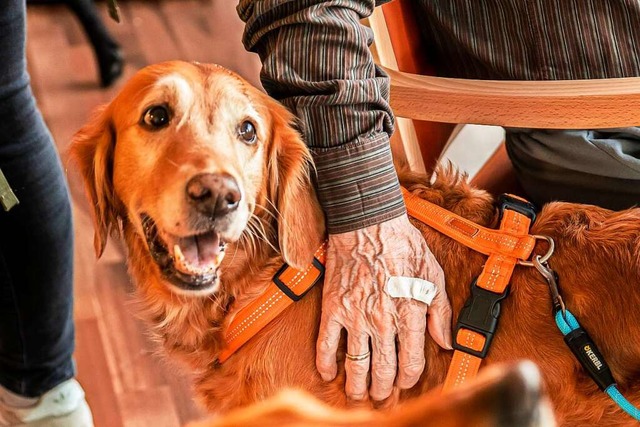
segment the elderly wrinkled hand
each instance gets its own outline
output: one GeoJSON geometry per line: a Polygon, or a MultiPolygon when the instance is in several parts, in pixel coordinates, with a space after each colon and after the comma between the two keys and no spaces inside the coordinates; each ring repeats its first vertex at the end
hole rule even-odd
{"type": "Polygon", "coordinates": [[[419,379],[425,365],[424,344],[427,325],[430,335],[443,348],[451,349],[451,308],[446,294],[443,272],[420,233],[404,216],[359,230],[329,236],[321,325],[317,346],[317,367],[324,380],[331,381],[337,374],[336,354],[342,328],[347,330],[346,393],[351,399],[361,400],[367,397],[367,377],[371,368],[371,384],[369,394],[373,400],[383,400],[391,394],[394,384],[403,389],[411,388],[419,379]]]}

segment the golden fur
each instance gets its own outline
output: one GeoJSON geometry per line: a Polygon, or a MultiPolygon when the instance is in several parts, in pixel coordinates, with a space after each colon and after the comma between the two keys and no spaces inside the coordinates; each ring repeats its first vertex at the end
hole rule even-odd
{"type": "Polygon", "coordinates": [[[492,426],[553,427],[555,423],[548,400],[540,395],[541,378],[537,369],[530,361],[511,365],[494,365],[484,370],[476,379],[447,393],[441,393],[437,388],[412,401],[385,412],[362,409],[347,410],[334,408],[322,403],[308,394],[298,390],[284,390],[272,398],[234,411],[224,416],[192,424],[188,427],[275,426],[344,426],[408,427],[412,426],[431,427],[487,427],[492,426]]]}
{"type": "MultiPolygon", "coordinates": [[[[223,344],[223,331],[236,312],[261,293],[283,261],[296,266],[306,265],[324,236],[323,219],[309,179],[310,155],[291,124],[292,116],[284,108],[230,72],[215,66],[173,62],[148,67],[136,74],[112,103],[100,111],[76,136],[71,150],[86,182],[89,197],[95,209],[96,247],[98,254],[103,250],[109,231],[122,232],[129,251],[129,267],[144,305],[144,314],[169,355],[185,362],[195,377],[195,391],[209,411],[224,411],[264,399],[287,387],[301,387],[332,406],[351,406],[344,393],[344,370],[330,383],[323,382],[315,368],[315,344],[320,314],[321,286],[317,286],[301,301],[292,306],[221,366],[214,361],[223,344]],[[179,193],[192,173],[221,169],[235,175],[243,184],[250,216],[220,267],[221,278],[213,294],[206,296],[177,294],[153,261],[141,230],[139,211],[146,210],[161,218],[174,211],[172,221],[181,221],[183,208],[159,202],[168,195],[175,205],[180,203],[179,193]],[[150,134],[137,124],[149,98],[176,105],[176,123],[162,132],[150,134]],[[234,140],[219,122],[241,117],[250,106],[258,117],[259,144],[251,150],[234,140]],[[181,84],[160,88],[156,82],[170,75],[182,76],[192,94],[181,98],[181,84]]],[[[558,272],[565,301],[601,348],[623,393],[640,404],[640,284],[640,208],[615,213],[598,207],[554,202],[543,208],[531,232],[551,236],[558,246],[550,264],[558,272]]],[[[533,268],[515,268],[511,296],[504,302],[500,328],[485,364],[528,358],[539,364],[561,426],[635,424],[604,395],[579,367],[553,323],[548,287],[533,268]]],[[[485,226],[496,226],[497,218],[491,195],[473,188],[451,170],[441,171],[432,186],[424,176],[401,175],[402,184],[419,196],[485,226]]],[[[469,293],[469,282],[480,273],[485,257],[414,221],[443,268],[455,318],[469,293]]],[[[364,402],[359,405],[391,407],[401,400],[419,396],[443,382],[451,356],[428,339],[425,345],[427,365],[419,383],[410,391],[395,391],[384,403],[364,402]]],[[[340,351],[337,365],[343,365],[344,353],[340,351]]],[[[231,228],[243,223],[237,219],[231,228]]]]}

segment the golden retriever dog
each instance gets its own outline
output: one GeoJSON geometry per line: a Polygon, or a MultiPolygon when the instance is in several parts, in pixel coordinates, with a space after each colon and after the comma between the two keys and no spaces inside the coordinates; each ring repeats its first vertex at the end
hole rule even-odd
{"type": "MultiPolygon", "coordinates": [[[[268,398],[286,387],[301,388],[329,405],[342,408],[351,405],[344,392],[344,370],[331,383],[322,380],[315,367],[315,352],[320,312],[322,286],[316,286],[300,301],[292,305],[223,364],[215,362],[224,344],[224,331],[237,312],[258,297],[284,262],[302,269],[325,238],[323,219],[311,182],[312,163],[309,151],[292,125],[293,117],[285,108],[231,72],[218,66],[170,61],[139,70],[110,104],[103,108],[76,134],[71,151],[84,179],[95,218],[95,249],[100,256],[110,232],[123,234],[129,253],[129,267],[145,309],[144,314],[168,354],[185,362],[193,374],[196,394],[210,412],[222,412],[268,398]]],[[[556,241],[556,251],[549,264],[558,272],[565,302],[602,350],[623,394],[640,404],[640,209],[613,212],[599,207],[553,202],[542,209],[530,233],[550,236],[556,241]]],[[[548,287],[534,268],[517,267],[512,279],[511,294],[503,303],[500,325],[485,365],[527,358],[539,365],[559,423],[566,426],[635,424],[597,387],[574,358],[554,324],[548,287]]],[[[403,185],[416,195],[482,225],[495,228],[498,216],[491,195],[471,187],[452,171],[441,171],[432,185],[425,176],[401,176],[403,185]]],[[[420,223],[414,222],[443,268],[455,319],[470,292],[470,282],[481,272],[485,257],[420,223]]],[[[383,403],[365,401],[359,405],[390,407],[438,387],[443,382],[452,355],[427,338],[425,348],[427,366],[419,382],[410,390],[397,390],[383,403]]],[[[338,366],[344,361],[344,347],[338,355],[338,366]]]]}

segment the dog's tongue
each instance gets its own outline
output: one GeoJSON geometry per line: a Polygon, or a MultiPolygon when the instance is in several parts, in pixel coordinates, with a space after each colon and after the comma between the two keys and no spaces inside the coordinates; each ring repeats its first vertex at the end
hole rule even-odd
{"type": "Polygon", "coordinates": [[[212,274],[219,266],[224,256],[224,251],[221,245],[219,235],[213,231],[211,231],[204,234],[175,239],[172,243],[174,260],[174,267],[178,270],[186,274],[194,275],[212,274]]]}

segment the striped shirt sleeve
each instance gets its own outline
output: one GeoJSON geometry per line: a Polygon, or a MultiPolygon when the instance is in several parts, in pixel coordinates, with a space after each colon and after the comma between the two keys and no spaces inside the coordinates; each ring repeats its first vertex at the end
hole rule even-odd
{"type": "Polygon", "coordinates": [[[330,1],[308,0],[241,0],[238,6],[239,15],[246,23],[243,41],[246,48],[259,54],[262,62],[261,80],[266,91],[292,110],[301,120],[302,133],[314,156],[317,170],[318,195],[326,215],[329,233],[335,234],[363,228],[405,214],[405,209],[391,155],[389,137],[393,129],[393,116],[389,106],[389,81],[386,75],[374,65],[368,46],[374,40],[371,31],[360,23],[361,19],[371,14],[375,5],[375,1],[334,0],[330,1]]]}

